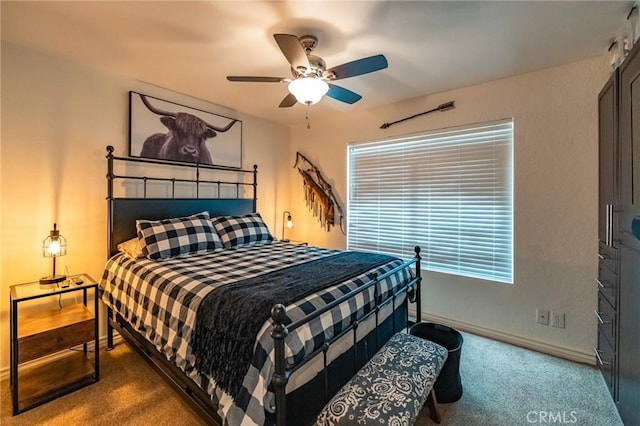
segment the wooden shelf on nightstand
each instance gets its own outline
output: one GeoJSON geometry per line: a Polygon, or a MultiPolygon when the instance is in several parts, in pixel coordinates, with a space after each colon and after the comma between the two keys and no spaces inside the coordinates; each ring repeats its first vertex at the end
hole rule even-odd
{"type": "Polygon", "coordinates": [[[96,382],[94,371],[94,355],[90,352],[87,357],[82,351],[73,352],[69,355],[44,363],[40,363],[20,367],[19,393],[21,397],[19,404],[23,411],[49,401],[96,382]]]}

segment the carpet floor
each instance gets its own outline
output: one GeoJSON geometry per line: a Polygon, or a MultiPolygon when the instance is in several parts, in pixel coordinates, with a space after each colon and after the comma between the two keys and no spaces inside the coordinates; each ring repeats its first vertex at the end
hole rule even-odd
{"type": "MultiPolygon", "coordinates": [[[[595,367],[570,361],[463,332],[464,342],[462,348],[460,363],[463,391],[461,399],[453,403],[440,405],[442,420],[441,425],[487,425],[506,426],[536,424],[566,424],[590,426],[617,426],[622,424],[614,403],[599,370],[595,367]]],[[[429,420],[425,407],[415,425],[423,426],[436,424],[429,420]]]]}
{"type": "MultiPolygon", "coordinates": [[[[601,375],[595,367],[579,364],[463,332],[465,340],[461,352],[460,369],[464,391],[461,399],[453,403],[440,405],[443,425],[461,426],[482,425],[508,426],[534,424],[567,424],[591,426],[613,426],[622,424],[601,375]]],[[[113,351],[101,353],[101,378],[99,382],[16,416],[11,417],[11,399],[8,381],[4,380],[0,385],[0,425],[51,425],[55,426],[88,425],[206,425],[153,369],[125,344],[119,344],[113,351]]],[[[416,422],[417,426],[432,425],[426,405],[416,422]]]]}

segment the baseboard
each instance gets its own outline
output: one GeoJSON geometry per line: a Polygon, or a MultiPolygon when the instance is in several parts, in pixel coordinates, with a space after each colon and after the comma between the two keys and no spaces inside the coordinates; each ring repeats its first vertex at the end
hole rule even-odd
{"type": "Polygon", "coordinates": [[[456,329],[510,344],[533,350],[572,361],[595,366],[596,364],[595,355],[592,353],[579,351],[515,335],[495,330],[469,323],[452,319],[437,315],[423,313],[422,316],[423,321],[433,322],[438,323],[452,327],[456,329]]]}
{"type": "MultiPolygon", "coordinates": [[[[47,363],[54,360],[62,358],[68,355],[70,351],[63,351],[44,356],[33,361],[28,362],[20,365],[36,366],[40,364],[47,363]]],[[[0,380],[8,380],[10,371],[9,366],[5,366],[0,369],[0,380]]],[[[120,343],[125,341],[118,333],[114,331],[114,345],[120,343]]],[[[107,338],[108,337],[104,336],[99,339],[101,349],[106,348],[107,344],[107,338]]],[[[93,342],[89,342],[87,346],[89,350],[93,350],[93,342]]],[[[81,348],[82,346],[77,347],[81,348]]]]}
{"type": "MultiPolygon", "coordinates": [[[[510,344],[544,353],[577,362],[596,366],[595,355],[591,353],[578,351],[543,342],[530,339],[468,323],[432,314],[423,314],[421,320],[447,325],[456,329],[510,344]]],[[[29,363],[32,365],[43,363],[65,356],[66,352],[61,352],[43,357],[29,363]]],[[[0,371],[0,380],[8,380],[9,376],[9,366],[5,366],[0,371]]],[[[118,333],[114,332],[114,345],[124,341],[118,333]]],[[[106,336],[100,337],[100,348],[106,348],[107,340],[106,336]]],[[[410,311],[410,315],[415,316],[415,312],[410,311]]]]}

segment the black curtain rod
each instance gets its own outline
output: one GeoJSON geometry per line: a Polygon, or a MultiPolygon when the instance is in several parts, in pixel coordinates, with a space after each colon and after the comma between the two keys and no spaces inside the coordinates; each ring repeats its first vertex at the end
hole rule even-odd
{"type": "Polygon", "coordinates": [[[420,113],[389,123],[385,123],[380,126],[380,129],[386,129],[393,125],[413,118],[433,112],[438,111],[444,111],[449,110],[455,108],[454,101],[450,101],[445,103],[444,103],[433,109],[420,113]]]}

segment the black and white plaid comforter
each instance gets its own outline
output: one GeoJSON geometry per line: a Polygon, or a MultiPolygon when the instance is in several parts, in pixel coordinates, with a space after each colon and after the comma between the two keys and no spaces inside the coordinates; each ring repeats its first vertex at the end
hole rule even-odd
{"type": "MultiPolygon", "coordinates": [[[[273,394],[267,390],[273,371],[273,342],[270,336],[271,321],[267,321],[258,333],[253,362],[244,380],[241,393],[235,400],[215,386],[215,378],[203,377],[194,367],[196,361],[189,345],[198,307],[204,296],[221,285],[256,276],[281,268],[335,254],[334,250],[276,242],[272,244],[219,250],[199,255],[184,256],[158,261],[131,258],[123,254],[117,254],[107,262],[101,285],[104,290],[103,301],[127,320],[162,353],[202,387],[209,395],[216,396],[219,403],[218,414],[230,425],[266,424],[265,410],[274,411],[273,394]]],[[[286,341],[286,354],[289,359],[299,359],[304,354],[313,351],[323,335],[329,338],[340,328],[348,323],[350,316],[372,303],[373,291],[362,294],[290,333],[286,341]]],[[[294,322],[302,317],[370,280],[373,273],[381,275],[400,265],[401,260],[395,260],[341,284],[311,295],[287,307],[287,315],[294,322]]],[[[382,281],[379,288],[383,293],[392,291],[410,277],[410,270],[404,269],[382,281]]]]}

